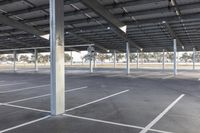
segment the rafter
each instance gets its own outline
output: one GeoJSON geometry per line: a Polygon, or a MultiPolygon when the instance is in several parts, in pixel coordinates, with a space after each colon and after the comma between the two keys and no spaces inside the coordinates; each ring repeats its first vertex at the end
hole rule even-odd
{"type": "Polygon", "coordinates": [[[168,23],[169,22],[164,21],[162,22],[165,27],[169,32],[170,36],[174,39],[177,39],[178,44],[182,47],[183,50],[184,48],[184,46],[182,42],[179,38],[171,27],[168,23]]]}
{"type": "Polygon", "coordinates": [[[106,20],[109,24],[113,30],[118,35],[126,41],[127,41],[132,45],[139,49],[143,49],[133,41],[127,37],[126,31],[127,29],[127,25],[118,20],[115,16],[111,14],[108,10],[95,0],[81,0],[82,3],[86,5],[86,6],[90,8],[96,13],[106,20]]]}

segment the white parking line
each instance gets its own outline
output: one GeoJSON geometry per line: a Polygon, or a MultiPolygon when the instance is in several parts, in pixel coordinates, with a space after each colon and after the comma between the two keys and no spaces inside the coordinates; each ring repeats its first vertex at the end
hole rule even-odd
{"type": "Polygon", "coordinates": [[[174,75],[170,75],[168,76],[161,78],[163,79],[169,79],[174,77],[174,75]]]}
{"type": "Polygon", "coordinates": [[[1,84],[0,87],[6,86],[10,86],[22,84],[26,84],[26,82],[22,82],[20,83],[7,84],[1,84]]]}
{"type": "MultiPolygon", "coordinates": [[[[29,107],[25,107],[23,106],[10,104],[5,103],[3,104],[2,105],[11,107],[23,109],[35,111],[47,113],[50,113],[50,111],[39,109],[29,107]]],[[[1,132],[0,131],[0,133],[1,133],[1,132]]]]}
{"type": "MultiPolygon", "coordinates": [[[[161,76],[165,74],[157,73],[158,74],[154,73],[149,73],[151,74],[146,74],[133,76],[133,78],[139,78],[149,76],[161,76]]],[[[130,74],[130,76],[131,76],[131,75],[130,74]]]]}
{"type": "Polygon", "coordinates": [[[173,102],[162,112],[151,122],[139,133],[145,133],[149,131],[149,129],[153,127],[166,113],[174,106],[175,106],[175,104],[179,102],[185,95],[185,94],[180,95],[174,102],[173,102]]]}
{"type": "MultiPolygon", "coordinates": [[[[148,131],[152,131],[160,133],[174,133],[172,132],[164,131],[155,129],[151,129],[155,123],[161,119],[174,105],[183,97],[184,97],[184,94],[183,94],[180,96],[171,104],[158,116],[148,125],[146,127],[142,127],[138,126],[125,124],[113,122],[107,121],[96,119],[84,117],[71,115],[69,114],[63,114],[66,116],[74,118],[78,118],[79,119],[91,121],[114,125],[126,127],[140,129],[142,130],[141,133],[145,133],[148,131]],[[144,132],[145,130],[146,132],[144,132]]],[[[108,96],[91,102],[75,107],[67,110],[65,111],[70,111],[79,108],[84,107],[91,104],[96,103],[109,98],[116,96],[129,91],[130,90],[126,90],[108,96]]],[[[50,115],[45,117],[32,121],[7,129],[0,131],[0,133],[2,133],[15,129],[31,124],[48,118],[50,117],[50,115]]],[[[35,111],[47,113],[50,113],[50,111],[38,109],[27,107],[16,105],[14,105],[6,103],[0,103],[3,105],[18,108],[30,110],[35,111]]],[[[72,88],[71,91],[73,90],[72,88]]]]}
{"type": "Polygon", "coordinates": [[[49,114],[48,116],[47,116],[34,120],[21,124],[7,129],[1,130],[0,133],[4,133],[15,129],[29,125],[43,120],[47,119],[51,117],[49,114]]]}
{"type": "MultiPolygon", "coordinates": [[[[47,94],[41,95],[33,97],[31,97],[23,99],[13,101],[7,102],[8,104],[20,102],[25,101],[36,99],[43,97],[49,96],[52,94],[49,93],[47,94]]],[[[84,86],[84,87],[77,88],[66,90],[65,93],[74,91],[79,90],[85,89],[89,87],[88,86],[84,86]]]]}
{"type": "Polygon", "coordinates": [[[0,72],[7,71],[12,71],[12,69],[1,69],[0,72]]]}
{"type": "Polygon", "coordinates": [[[88,103],[77,106],[66,110],[66,112],[74,110],[80,108],[87,106],[91,104],[93,104],[104,100],[118,95],[128,92],[130,90],[126,90],[124,91],[123,91],[110,95],[96,100],[88,103]]]}
{"type": "MultiPolygon", "coordinates": [[[[139,129],[144,129],[144,127],[137,126],[133,125],[126,124],[113,122],[109,121],[102,120],[90,118],[78,116],[68,114],[64,114],[65,116],[73,118],[85,120],[90,121],[96,122],[100,123],[113,125],[125,127],[139,129]]],[[[161,131],[163,130],[150,129],[150,131],[152,131],[160,133],[171,133],[173,132],[161,131]]]]}
{"type": "Polygon", "coordinates": [[[24,72],[35,71],[35,69],[31,70],[19,70],[19,68],[17,72],[24,72]]]}
{"type": "MultiPolygon", "coordinates": [[[[73,108],[67,109],[66,112],[69,111],[74,110],[79,108],[84,107],[91,104],[96,103],[103,100],[116,96],[129,91],[130,90],[124,90],[126,91],[122,91],[118,93],[113,94],[97,100],[84,104],[73,108]]],[[[18,105],[14,105],[10,103],[14,103],[14,100],[13,102],[3,103],[0,104],[1,105],[13,107],[24,109],[36,111],[43,112],[50,112],[50,111],[38,109],[34,108],[26,107],[18,105]]],[[[77,88],[69,90],[68,92],[77,90],[84,89],[83,87],[81,88],[77,88]]]]}
{"type": "Polygon", "coordinates": [[[35,86],[31,87],[23,88],[12,90],[4,91],[0,91],[0,94],[7,93],[16,92],[20,91],[33,89],[45,87],[51,85],[49,84],[44,84],[46,85],[35,86]]]}

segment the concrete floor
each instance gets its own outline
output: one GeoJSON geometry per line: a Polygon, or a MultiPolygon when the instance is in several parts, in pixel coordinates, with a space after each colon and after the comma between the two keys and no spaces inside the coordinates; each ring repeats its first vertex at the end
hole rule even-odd
{"type": "Polygon", "coordinates": [[[40,69],[40,71],[36,73],[32,72],[23,72],[19,70],[17,73],[7,72],[0,73],[0,133],[8,132],[9,133],[63,133],[141,133],[198,133],[200,129],[200,85],[199,81],[200,75],[199,71],[180,71],[177,77],[173,78],[170,71],[161,72],[158,70],[133,70],[130,75],[123,74],[125,70],[119,69],[115,71],[108,69],[99,69],[93,74],[89,74],[86,70],[80,74],[78,69],[67,69],[66,80],[66,115],[54,117],[49,116],[50,104],[50,90],[49,81],[50,77],[47,69],[40,69]]]}

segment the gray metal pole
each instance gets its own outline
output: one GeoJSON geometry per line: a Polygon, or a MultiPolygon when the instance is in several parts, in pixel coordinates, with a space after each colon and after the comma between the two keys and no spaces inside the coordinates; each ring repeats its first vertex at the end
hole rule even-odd
{"type": "Polygon", "coordinates": [[[193,70],[195,70],[196,57],[196,50],[197,49],[193,48],[193,70]]]}
{"type": "Polygon", "coordinates": [[[51,58],[51,113],[52,115],[56,115],[63,114],[65,111],[65,80],[64,61],[64,1],[62,0],[49,0],[50,4],[50,38],[51,58]]]}
{"type": "Polygon", "coordinates": [[[72,67],[73,63],[73,54],[71,50],[71,59],[70,64],[72,67]]]}
{"type": "Polygon", "coordinates": [[[93,60],[93,68],[96,68],[96,57],[94,57],[93,60]]]}
{"type": "Polygon", "coordinates": [[[165,50],[163,48],[163,54],[162,67],[163,72],[165,69],[165,50]]]}
{"type": "Polygon", "coordinates": [[[116,68],[116,51],[115,49],[113,55],[114,53],[114,68],[116,68]]]}
{"type": "Polygon", "coordinates": [[[13,71],[16,72],[17,68],[16,67],[16,63],[17,53],[15,49],[13,52],[13,71]]]}
{"type": "Polygon", "coordinates": [[[93,67],[92,58],[90,58],[90,63],[89,61],[90,67],[90,73],[93,73],[93,67]]]}
{"type": "Polygon", "coordinates": [[[127,68],[126,66],[127,70],[127,74],[131,73],[130,72],[130,51],[129,42],[126,42],[126,64],[127,68]]]}
{"type": "Polygon", "coordinates": [[[173,40],[174,54],[174,76],[178,75],[177,74],[177,41],[178,40],[174,39],[173,40]]]}
{"type": "Polygon", "coordinates": [[[139,51],[137,49],[137,69],[139,69],[139,51]]]}
{"type": "Polygon", "coordinates": [[[34,49],[34,53],[35,63],[35,70],[37,73],[38,69],[38,56],[37,49],[34,49]]]}

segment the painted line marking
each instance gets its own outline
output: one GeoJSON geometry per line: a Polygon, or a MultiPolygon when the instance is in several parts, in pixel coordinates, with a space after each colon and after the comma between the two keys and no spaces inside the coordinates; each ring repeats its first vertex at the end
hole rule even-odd
{"type": "MultiPolygon", "coordinates": [[[[131,125],[126,124],[118,123],[107,121],[95,119],[83,117],[77,116],[67,114],[63,114],[65,115],[69,117],[70,117],[86,120],[98,122],[108,124],[116,125],[126,127],[135,128],[139,129],[146,130],[146,127],[143,127],[131,125]]],[[[15,105],[4,103],[0,103],[1,104],[5,106],[8,106],[18,108],[30,110],[35,111],[47,113],[50,113],[50,111],[38,109],[32,108],[21,106],[15,105]]],[[[89,103],[78,106],[74,108],[71,109],[73,109],[83,107],[91,104],[94,103],[104,100],[117,95],[124,93],[129,91],[130,90],[126,90],[124,91],[102,98],[89,103]]],[[[0,131],[0,133],[6,132],[17,128],[31,124],[36,122],[41,120],[42,119],[43,121],[43,118],[40,118],[40,119],[34,120],[35,122],[31,122],[33,121],[27,123],[22,124],[18,126],[17,126],[7,129],[0,131]]],[[[163,112],[165,113],[164,114],[168,112],[180,99],[185,95],[183,94],[178,98],[171,104],[170,105],[167,109],[164,109],[168,111],[163,111],[161,114],[163,114],[163,112]]],[[[160,133],[172,133],[174,132],[163,131],[161,130],[151,129],[152,125],[151,127],[147,127],[149,128],[148,131],[152,131],[160,133]]],[[[46,117],[48,117],[49,119],[50,116],[51,115],[47,116],[46,117]]],[[[46,118],[44,116],[44,118],[45,120],[46,118]]],[[[69,111],[71,110],[70,108],[69,111]]]]}
{"type": "Polygon", "coordinates": [[[107,99],[121,94],[128,92],[130,90],[126,90],[124,91],[123,91],[110,95],[96,100],[91,102],[80,105],[66,110],[66,112],[74,110],[80,108],[87,106],[91,104],[93,104],[107,99]]]}
{"type": "Polygon", "coordinates": [[[23,83],[18,83],[8,84],[4,84],[0,85],[0,87],[7,86],[17,85],[22,84],[26,84],[26,82],[21,82],[23,83]]]}
{"type": "MultiPolygon", "coordinates": [[[[25,101],[36,99],[43,97],[49,96],[52,94],[49,93],[47,94],[41,95],[33,97],[31,97],[23,99],[13,101],[7,102],[8,104],[20,102],[25,101]]],[[[84,87],[77,88],[66,90],[65,93],[66,93],[70,92],[84,89],[88,88],[88,86],[84,86],[84,87]]]]}
{"type": "MultiPolygon", "coordinates": [[[[144,129],[144,127],[137,126],[125,124],[113,122],[107,121],[96,119],[83,117],[71,115],[69,114],[64,114],[64,115],[69,117],[76,118],[84,120],[92,121],[96,122],[100,122],[101,123],[114,125],[126,127],[140,129],[144,129]]],[[[30,110],[40,112],[46,113],[50,113],[50,111],[38,109],[21,106],[8,104],[3,104],[3,105],[11,107],[13,107],[17,108],[30,110]]],[[[154,129],[149,129],[149,131],[152,131],[160,133],[174,133],[172,132],[165,131],[154,129]]],[[[0,131],[0,133],[6,132],[17,128],[21,127],[23,126],[16,126],[14,127],[0,131]]],[[[26,124],[27,123],[23,124],[20,124],[24,126],[28,125],[30,124],[26,124]]],[[[32,123],[33,122],[29,123],[32,124],[32,123]]],[[[50,118],[50,115],[49,116],[50,118]]]]}
{"type": "Polygon", "coordinates": [[[7,129],[1,130],[0,133],[4,133],[15,129],[29,125],[43,120],[47,119],[51,117],[51,115],[46,116],[35,120],[34,120],[21,124],[7,129]]]}
{"type": "MultiPolygon", "coordinates": [[[[79,119],[84,120],[96,122],[100,123],[113,125],[125,127],[139,129],[144,129],[144,127],[143,127],[132,125],[127,124],[119,123],[108,121],[96,119],[85,117],[77,116],[69,114],[62,114],[68,117],[79,119]]],[[[173,132],[161,131],[163,130],[150,129],[150,131],[158,132],[159,133],[171,133],[173,132]]]]}
{"type": "Polygon", "coordinates": [[[139,133],[144,133],[148,132],[148,130],[152,128],[166,113],[172,108],[176,105],[175,104],[179,102],[185,95],[185,94],[180,95],[174,102],[173,102],[162,112],[152,121],[139,133]]]}
{"type": "Polygon", "coordinates": [[[161,78],[163,79],[169,79],[174,77],[174,75],[170,75],[168,76],[161,78]]]}
{"type": "MultiPolygon", "coordinates": [[[[146,74],[133,76],[133,78],[138,78],[148,76],[162,76],[166,74],[158,73],[152,73],[150,74],[146,74]]],[[[130,74],[130,76],[131,76],[131,75],[130,74]]]]}
{"type": "Polygon", "coordinates": [[[34,89],[39,88],[45,87],[50,85],[51,84],[47,84],[43,85],[35,86],[31,87],[23,88],[12,90],[5,91],[1,91],[0,94],[8,93],[21,91],[26,90],[34,89]]]}
{"type": "Polygon", "coordinates": [[[35,71],[35,69],[31,70],[22,70],[18,69],[18,72],[26,72],[31,71],[35,71]]]}
{"type": "Polygon", "coordinates": [[[0,72],[7,71],[12,71],[12,69],[1,69],[0,72]]]}
{"type": "MultiPolygon", "coordinates": [[[[19,106],[21,105],[16,105],[5,103],[1,105],[11,107],[17,108],[29,110],[41,112],[48,113],[50,113],[50,111],[39,109],[29,107],[19,106]]],[[[0,131],[0,133],[1,133],[1,132],[0,131]]]]}

